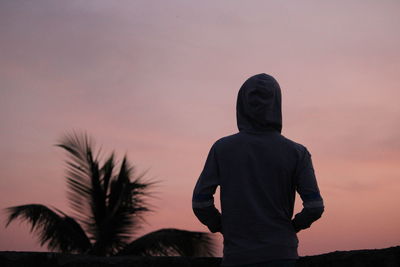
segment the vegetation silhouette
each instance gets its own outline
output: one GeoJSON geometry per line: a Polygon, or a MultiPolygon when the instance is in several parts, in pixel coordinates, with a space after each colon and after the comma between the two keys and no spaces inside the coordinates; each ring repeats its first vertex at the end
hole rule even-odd
{"type": "Polygon", "coordinates": [[[129,163],[125,154],[117,174],[114,151],[100,166],[99,157],[99,152],[95,158],[93,154],[94,146],[93,141],[86,133],[80,134],[74,133],[66,134],[56,146],[60,147],[66,150],[69,157],[67,161],[67,180],[69,204],[77,219],[69,216],[55,207],[50,208],[40,204],[31,204],[9,207],[5,209],[8,216],[6,227],[14,220],[18,218],[31,224],[31,231],[39,236],[41,246],[47,243],[48,250],[66,253],[78,253],[102,256],[127,255],[158,256],[214,256],[215,246],[211,234],[171,228],[161,229],[147,234],[131,241],[132,236],[144,222],[144,214],[152,210],[148,202],[148,198],[151,194],[148,189],[152,187],[156,182],[143,180],[144,174],[134,175],[134,169],[129,163]]]}

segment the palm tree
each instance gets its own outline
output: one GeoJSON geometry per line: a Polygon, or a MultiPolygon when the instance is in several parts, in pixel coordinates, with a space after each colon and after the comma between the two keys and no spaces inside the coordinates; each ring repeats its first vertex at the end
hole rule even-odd
{"type": "Polygon", "coordinates": [[[102,256],[125,255],[141,255],[164,256],[176,255],[185,256],[213,256],[215,244],[210,234],[202,232],[196,232],[177,229],[162,229],[147,234],[132,241],[131,238],[136,232],[144,221],[143,215],[151,210],[147,198],[152,195],[148,190],[155,182],[142,180],[145,173],[134,175],[135,170],[129,163],[125,154],[117,174],[114,151],[100,166],[99,153],[94,158],[93,151],[93,141],[85,134],[74,133],[66,134],[56,146],[60,147],[66,150],[69,157],[67,164],[67,196],[72,210],[76,219],[56,208],[38,204],[29,204],[5,208],[8,215],[6,227],[14,220],[18,218],[31,224],[31,231],[38,235],[41,247],[46,243],[49,250],[67,253],[82,253],[102,256]]]}

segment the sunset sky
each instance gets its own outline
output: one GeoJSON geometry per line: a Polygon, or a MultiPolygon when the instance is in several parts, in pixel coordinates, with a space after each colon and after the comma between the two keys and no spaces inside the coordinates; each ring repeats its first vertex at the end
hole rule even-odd
{"type": "MultiPolygon", "coordinates": [[[[6,229],[4,207],[33,203],[52,205],[69,214],[66,196],[65,168],[66,152],[54,145],[64,134],[73,130],[89,132],[106,156],[114,150],[119,160],[126,154],[139,173],[148,169],[147,177],[162,180],[156,189],[158,198],[150,202],[158,208],[146,217],[148,222],[138,234],[168,227],[204,231],[208,230],[194,216],[191,209],[191,194],[211,146],[218,138],[238,132],[236,118],[236,96],[241,85],[249,76],[264,72],[274,76],[282,87],[283,135],[306,146],[311,153],[319,185],[326,207],[322,218],[300,234],[299,255],[311,255],[340,250],[378,248],[400,245],[400,2],[396,0],[390,1],[241,1],[237,0],[101,1],[24,1],[2,0],[0,4],[0,223],[0,250],[47,251],[38,245],[37,238],[29,232],[29,225],[15,221],[6,229]]],[[[296,213],[301,210],[301,201],[297,198],[296,213]]],[[[219,256],[221,256],[221,237],[217,235],[219,243],[219,256]]]]}

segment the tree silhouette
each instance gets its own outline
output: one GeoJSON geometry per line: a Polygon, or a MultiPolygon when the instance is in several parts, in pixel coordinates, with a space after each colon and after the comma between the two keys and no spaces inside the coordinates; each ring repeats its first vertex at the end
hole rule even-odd
{"type": "Polygon", "coordinates": [[[147,234],[132,241],[131,238],[144,222],[144,214],[152,210],[147,200],[151,193],[148,189],[156,182],[147,181],[143,179],[145,173],[135,176],[135,170],[129,163],[125,154],[117,174],[114,151],[100,166],[99,152],[95,158],[93,154],[94,147],[93,140],[86,134],[78,134],[74,132],[70,134],[66,134],[56,146],[60,147],[66,150],[69,157],[67,161],[67,198],[76,218],[71,217],[55,207],[50,208],[40,204],[29,204],[5,208],[8,215],[6,227],[14,220],[18,218],[31,224],[31,231],[38,235],[41,247],[46,244],[49,250],[67,253],[82,253],[102,256],[123,255],[141,255],[164,256],[176,255],[187,256],[213,256],[215,243],[210,234],[169,228],[156,231],[147,234]]]}

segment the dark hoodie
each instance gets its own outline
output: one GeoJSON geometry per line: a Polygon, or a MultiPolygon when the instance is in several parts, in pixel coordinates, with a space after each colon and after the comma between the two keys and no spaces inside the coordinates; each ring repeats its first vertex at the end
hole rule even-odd
{"type": "Polygon", "coordinates": [[[324,210],[323,201],[319,191],[311,159],[311,155],[306,147],[287,138],[282,135],[281,90],[279,85],[273,77],[264,73],[250,77],[239,90],[236,109],[238,133],[220,138],[211,147],[203,169],[194,189],[192,203],[193,210],[198,219],[209,228],[210,232],[222,232],[224,239],[224,244],[222,266],[230,266],[255,263],[278,259],[297,259],[298,239],[296,233],[300,230],[310,227],[311,223],[320,218],[324,210]],[[300,195],[304,208],[292,220],[296,190],[300,195]],[[214,206],[214,195],[217,186],[220,186],[221,214],[214,206]]]}

